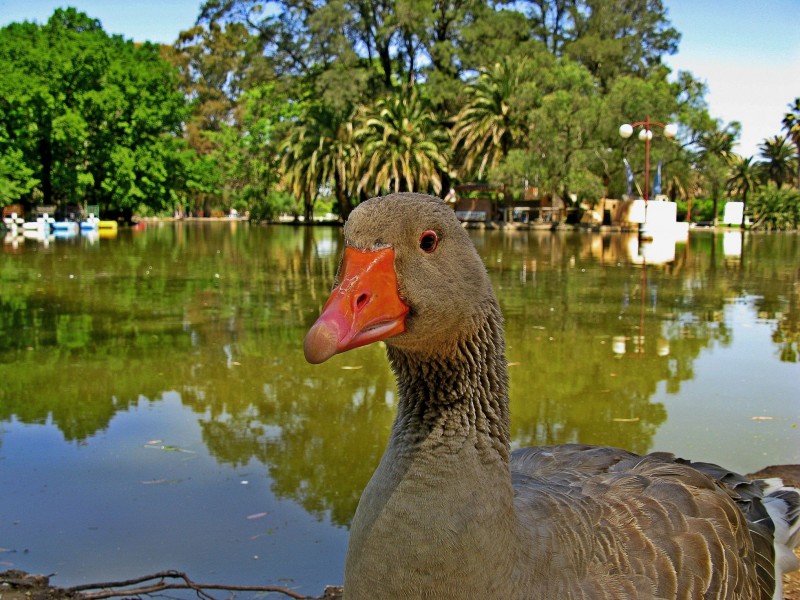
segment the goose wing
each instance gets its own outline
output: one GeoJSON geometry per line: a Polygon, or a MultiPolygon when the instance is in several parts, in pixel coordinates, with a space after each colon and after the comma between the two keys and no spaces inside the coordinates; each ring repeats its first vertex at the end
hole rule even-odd
{"type": "Polygon", "coordinates": [[[548,570],[568,574],[573,597],[602,598],[598,590],[612,590],[610,597],[664,598],[687,599],[706,598],[771,599],[775,583],[771,522],[761,501],[762,486],[714,465],[684,461],[662,453],[640,456],[618,448],[571,445],[520,449],[512,453],[511,466],[517,512],[523,528],[533,533],[532,545],[554,544],[554,548],[571,548],[569,553],[553,552],[548,570]]]}

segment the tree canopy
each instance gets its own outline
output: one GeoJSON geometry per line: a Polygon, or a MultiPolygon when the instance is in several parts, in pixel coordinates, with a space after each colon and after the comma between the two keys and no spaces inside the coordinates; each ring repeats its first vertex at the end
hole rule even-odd
{"type": "Polygon", "coordinates": [[[177,71],[161,57],[157,45],[138,44],[105,34],[98,21],[71,9],[58,9],[43,27],[32,23],[12,24],[0,31],[0,165],[23,164],[24,168],[4,176],[7,201],[26,196],[46,204],[87,202],[111,209],[134,209],[143,203],[160,210],[174,204],[184,183],[186,160],[182,126],[188,114],[186,98],[177,88],[177,71]]]}
{"type": "Polygon", "coordinates": [[[46,24],[19,23],[0,29],[0,203],[94,203],[109,209],[161,212],[184,208],[202,214],[233,208],[265,216],[288,210],[310,217],[320,204],[344,217],[365,196],[397,189],[446,194],[454,184],[481,181],[503,187],[512,197],[530,184],[545,194],[590,200],[620,196],[626,188],[623,157],[640,173],[644,170],[644,147],[635,139],[621,140],[617,127],[646,118],[680,124],[677,141],[654,135],[651,154],[664,164],[667,194],[680,198],[712,198],[714,215],[721,194],[748,194],[757,200],[758,187],[770,180],[778,187],[798,185],[796,100],[784,123],[788,136],[764,141],[761,159],[752,161],[755,187],[744,185],[731,149],[739,133],[739,123],[723,123],[708,113],[704,85],[687,72],[672,73],[662,59],[676,50],[681,36],[670,24],[662,0],[532,0],[512,2],[413,0],[359,0],[309,1],[207,0],[201,7],[195,26],[181,33],[173,46],[140,45],[105,33],[95,19],[71,9],[58,9],[46,24]]]}

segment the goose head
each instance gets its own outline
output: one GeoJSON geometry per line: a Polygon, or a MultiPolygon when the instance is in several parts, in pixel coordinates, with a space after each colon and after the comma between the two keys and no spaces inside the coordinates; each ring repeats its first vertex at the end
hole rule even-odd
{"type": "Polygon", "coordinates": [[[344,227],[345,249],[331,294],[319,318],[304,339],[305,358],[312,363],[321,363],[336,354],[381,340],[400,351],[423,356],[448,352],[478,324],[487,306],[495,303],[494,295],[484,266],[468,236],[450,207],[438,198],[420,194],[400,193],[365,201],[353,211],[344,227]]]}

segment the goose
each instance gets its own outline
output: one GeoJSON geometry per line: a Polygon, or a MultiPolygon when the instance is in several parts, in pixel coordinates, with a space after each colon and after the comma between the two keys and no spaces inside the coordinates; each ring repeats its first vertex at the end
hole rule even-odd
{"type": "Polygon", "coordinates": [[[398,388],[398,407],[384,455],[362,495],[352,521],[344,574],[344,593],[347,600],[432,598],[517,599],[781,599],[781,574],[798,566],[792,550],[800,537],[800,491],[774,480],[752,481],[715,465],[681,460],[663,452],[642,456],[617,448],[573,444],[510,450],[508,384],[502,315],[485,268],[454,212],[439,198],[413,193],[397,193],[367,200],[354,209],[344,226],[345,248],[330,297],[304,339],[305,359],[314,365],[353,348],[383,340],[398,388]]]}

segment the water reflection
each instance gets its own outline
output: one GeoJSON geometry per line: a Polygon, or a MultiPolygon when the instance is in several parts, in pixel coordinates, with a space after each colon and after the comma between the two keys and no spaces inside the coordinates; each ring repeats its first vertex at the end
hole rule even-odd
{"type": "MultiPolygon", "coordinates": [[[[196,417],[207,452],[220,464],[236,468],[255,462],[267,466],[274,495],[293,500],[317,518],[346,527],[360,494],[381,456],[394,410],[394,383],[380,346],[362,348],[313,368],[304,363],[301,338],[325,302],[342,248],[339,228],[254,227],[233,222],[210,224],[164,224],[120,232],[116,240],[80,238],[6,247],[0,268],[0,423],[54,424],[68,442],[81,442],[106,430],[117,413],[139,410],[143,398],[156,401],[169,391],[196,417]]],[[[512,433],[515,446],[581,441],[615,445],[643,453],[653,448],[655,434],[670,418],[657,393],[676,394],[696,375],[695,366],[701,353],[730,346],[735,335],[724,309],[733,300],[752,304],[759,320],[771,324],[775,363],[797,363],[800,334],[800,249],[797,236],[740,236],[737,260],[730,261],[732,243],[727,236],[693,234],[687,243],[642,245],[636,236],[532,232],[475,232],[471,234],[491,274],[507,320],[508,358],[511,367],[512,433]]],[[[791,450],[771,462],[792,459],[791,450]]]]}
{"type": "Polygon", "coordinates": [[[500,294],[507,319],[508,355],[512,366],[512,429],[515,442],[520,445],[560,443],[577,441],[616,445],[642,452],[649,450],[654,432],[667,416],[663,406],[649,401],[659,383],[665,381],[671,391],[678,391],[681,381],[692,377],[692,362],[704,346],[724,335],[724,330],[682,307],[694,303],[694,291],[672,275],[677,269],[686,269],[690,254],[684,245],[676,261],[661,267],[629,268],[642,263],[636,236],[565,235],[561,236],[521,233],[514,236],[494,235],[483,241],[482,252],[499,285],[500,294]]]}

